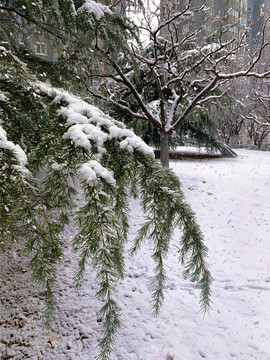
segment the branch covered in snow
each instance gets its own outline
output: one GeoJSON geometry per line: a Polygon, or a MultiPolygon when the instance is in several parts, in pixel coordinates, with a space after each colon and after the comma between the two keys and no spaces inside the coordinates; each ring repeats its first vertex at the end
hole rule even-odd
{"type": "Polygon", "coordinates": [[[106,360],[110,358],[121,316],[115,293],[125,274],[124,270],[129,226],[129,208],[130,196],[140,193],[140,202],[146,219],[134,243],[134,248],[145,241],[154,240],[153,258],[156,264],[151,284],[153,311],[157,313],[162,305],[166,286],[165,262],[174,228],[179,226],[182,235],[180,256],[186,265],[185,270],[189,277],[196,280],[201,290],[200,303],[204,311],[209,309],[211,276],[206,261],[207,249],[203,242],[203,237],[192,211],[185,203],[179,180],[172,172],[162,167],[154,158],[153,150],[144,143],[133,131],[92,105],[69,92],[38,81],[26,63],[20,67],[15,57],[2,56],[0,51],[1,107],[0,150],[4,156],[0,156],[0,247],[2,252],[19,238],[28,252],[33,278],[44,287],[44,314],[48,324],[52,321],[56,303],[55,291],[57,278],[58,264],[63,258],[67,243],[63,231],[69,220],[78,231],[72,242],[74,248],[79,254],[78,268],[74,277],[74,285],[81,286],[89,265],[96,272],[97,297],[103,304],[97,315],[102,318],[101,339],[99,343],[99,357],[106,360]],[[74,198],[79,192],[81,197],[78,208],[74,210],[74,198]],[[29,174],[15,167],[26,167],[26,159],[27,152],[29,174]],[[11,135],[14,142],[7,140],[6,128],[11,135]],[[2,81],[6,72],[10,77],[2,81]]]}
{"type": "Polygon", "coordinates": [[[113,13],[109,7],[98,2],[91,0],[84,0],[84,4],[78,9],[78,12],[82,12],[84,11],[92,15],[94,15],[97,20],[99,20],[106,14],[112,15],[113,13]]]}
{"type": "Polygon", "coordinates": [[[28,171],[25,166],[27,165],[27,156],[26,154],[19,145],[16,145],[12,142],[7,140],[7,134],[5,130],[0,126],[0,148],[3,149],[10,151],[14,155],[15,159],[16,157],[17,165],[13,165],[15,169],[23,171],[28,171]]]}

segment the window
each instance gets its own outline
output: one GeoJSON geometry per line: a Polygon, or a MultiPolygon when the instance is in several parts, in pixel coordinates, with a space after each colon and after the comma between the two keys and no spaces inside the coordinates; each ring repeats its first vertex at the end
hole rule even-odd
{"type": "Polygon", "coordinates": [[[233,16],[237,19],[241,18],[240,17],[240,12],[234,9],[232,9],[231,12],[232,16],[233,16]]]}
{"type": "Polygon", "coordinates": [[[238,7],[239,9],[240,5],[240,1],[238,0],[233,0],[232,3],[232,5],[238,7]]]}
{"type": "Polygon", "coordinates": [[[240,19],[241,26],[242,25],[246,25],[247,21],[247,18],[244,16],[243,15],[240,19]]]}
{"type": "Polygon", "coordinates": [[[44,42],[36,42],[36,51],[35,53],[39,55],[47,55],[47,44],[44,42]]]}
{"type": "Polygon", "coordinates": [[[240,19],[240,12],[234,9],[232,9],[230,10],[229,21],[233,23],[238,23],[240,19]]]}

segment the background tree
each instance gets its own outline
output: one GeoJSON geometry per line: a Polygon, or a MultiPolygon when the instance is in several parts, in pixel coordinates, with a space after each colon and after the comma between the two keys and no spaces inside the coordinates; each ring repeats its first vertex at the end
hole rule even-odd
{"type": "MultiPolygon", "coordinates": [[[[211,36],[205,37],[205,25],[208,18],[208,8],[204,5],[192,9],[190,0],[181,11],[176,11],[173,7],[168,14],[160,13],[160,7],[151,12],[158,20],[155,25],[146,18],[145,23],[141,28],[149,34],[150,42],[143,49],[133,41],[130,45],[130,51],[124,52],[116,57],[109,51],[104,51],[97,42],[95,47],[106,62],[106,70],[101,74],[88,73],[89,78],[85,80],[85,84],[91,94],[99,99],[128,113],[132,118],[152,124],[149,128],[155,127],[160,135],[161,163],[167,167],[169,162],[169,138],[190,118],[198,118],[198,113],[207,114],[207,105],[214,101],[217,103],[226,93],[229,82],[237,78],[248,77],[264,78],[269,76],[269,70],[260,73],[255,71],[256,66],[259,62],[264,49],[270,45],[264,38],[265,23],[262,33],[260,44],[254,53],[249,52],[249,57],[242,56],[247,48],[246,39],[249,29],[245,29],[239,40],[230,36],[230,30],[234,25],[224,26],[218,17],[217,21],[220,25],[216,31],[211,36]],[[205,13],[205,21],[198,28],[193,24],[192,18],[197,12],[205,13]],[[102,83],[98,82],[97,88],[87,86],[87,81],[94,78],[103,79],[102,83]],[[178,30],[184,28],[188,18],[190,26],[184,33],[178,30]],[[240,57],[241,61],[234,61],[240,57]]],[[[228,154],[234,155],[226,146],[219,147],[228,154]]],[[[201,124],[207,124],[204,120],[208,116],[200,116],[201,124]]],[[[200,129],[202,133],[204,129],[202,125],[200,129]]]]}
{"type": "Polygon", "coordinates": [[[216,124],[218,128],[218,133],[220,134],[217,136],[229,146],[233,148],[238,148],[241,144],[241,132],[244,128],[244,119],[241,115],[241,109],[243,112],[243,105],[237,104],[235,100],[233,100],[233,106],[231,104],[223,108],[221,107],[216,107],[216,106],[211,109],[212,110],[211,115],[216,124]],[[235,112],[232,111],[234,108],[235,112]]]}
{"type": "Polygon", "coordinates": [[[190,207],[185,203],[178,178],[170,171],[161,167],[154,159],[152,150],[130,130],[81,98],[37,80],[46,79],[45,68],[50,74],[51,80],[61,82],[63,78],[75,73],[70,59],[64,73],[57,72],[59,66],[45,63],[32,57],[26,49],[21,49],[15,38],[28,24],[42,30],[56,42],[60,41],[60,48],[68,47],[67,57],[80,46],[79,54],[74,53],[74,57],[91,53],[93,42],[104,38],[103,45],[109,44],[112,53],[120,47],[123,51],[126,47],[124,40],[131,33],[130,27],[125,31],[125,23],[106,6],[90,1],[48,1],[30,2],[18,1],[0,1],[1,21],[0,70],[0,243],[1,256],[5,256],[5,250],[15,242],[20,244],[28,253],[34,280],[42,284],[45,290],[44,300],[45,304],[44,312],[46,323],[50,323],[56,306],[54,294],[57,265],[63,258],[64,239],[61,235],[65,225],[74,218],[79,231],[73,240],[73,246],[80,254],[78,270],[74,277],[75,287],[82,284],[87,262],[90,261],[95,270],[98,287],[97,297],[104,302],[99,314],[102,319],[102,338],[99,343],[99,359],[109,359],[120,323],[120,310],[115,298],[118,283],[124,276],[125,253],[129,223],[129,197],[139,195],[146,220],[132,246],[132,252],[136,251],[145,239],[153,242],[153,258],[156,264],[154,277],[150,285],[153,296],[153,312],[158,313],[163,302],[166,282],[165,260],[175,226],[181,227],[183,236],[180,240],[179,257],[184,265],[184,273],[201,288],[201,305],[204,312],[209,308],[211,276],[206,261],[207,249],[203,243],[203,237],[190,207]],[[73,200],[79,188],[83,193],[83,202],[79,210],[73,213],[73,200]],[[116,29],[123,29],[123,39],[116,29]]]}
{"type": "Polygon", "coordinates": [[[250,141],[252,141],[254,146],[257,146],[260,150],[265,139],[266,140],[270,133],[270,117],[269,119],[270,111],[270,97],[264,89],[260,91],[256,90],[255,86],[251,91],[250,95],[248,99],[247,104],[248,114],[244,114],[242,115],[245,120],[245,124],[250,141]]]}
{"type": "MultiPolygon", "coordinates": [[[[269,78],[262,79],[252,78],[243,78],[233,82],[230,87],[230,95],[235,98],[235,102],[232,104],[233,108],[233,112],[230,114],[227,122],[233,125],[232,131],[233,130],[241,129],[240,135],[241,139],[239,138],[241,145],[245,146],[249,145],[254,146],[260,150],[263,146],[267,146],[269,142],[269,130],[270,132],[269,124],[270,92],[269,78]]],[[[268,58],[267,57],[268,51],[265,51],[262,57],[256,66],[258,70],[266,72],[269,70],[268,58]]],[[[223,122],[222,116],[219,116],[219,120],[221,127],[223,122]]]]}
{"type": "Polygon", "coordinates": [[[222,98],[222,103],[218,104],[212,104],[210,110],[210,115],[209,115],[216,125],[218,132],[218,138],[224,142],[229,146],[233,148],[237,148],[242,146],[242,138],[245,131],[245,123],[244,116],[247,112],[245,97],[248,96],[250,89],[247,85],[249,81],[245,79],[237,79],[231,81],[228,88],[228,93],[222,98]]]}

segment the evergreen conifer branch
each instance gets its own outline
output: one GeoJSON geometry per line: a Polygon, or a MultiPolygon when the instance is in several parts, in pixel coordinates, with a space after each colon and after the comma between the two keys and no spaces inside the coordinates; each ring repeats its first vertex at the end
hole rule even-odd
{"type": "Polygon", "coordinates": [[[158,164],[152,162],[138,153],[136,153],[136,158],[140,163],[139,169],[140,173],[140,183],[142,206],[147,217],[146,221],[139,231],[132,250],[132,254],[141,246],[142,242],[149,238],[154,241],[155,247],[153,258],[157,265],[155,270],[156,276],[150,284],[150,288],[153,293],[154,305],[154,309],[157,314],[162,303],[166,286],[166,277],[163,263],[166,258],[171,237],[176,226],[179,226],[182,232],[181,245],[179,252],[180,259],[184,267],[184,275],[188,276],[191,281],[196,281],[201,291],[200,300],[201,310],[205,312],[209,310],[210,306],[210,293],[211,278],[209,267],[206,261],[207,249],[203,242],[203,235],[196,221],[195,216],[189,205],[184,202],[184,196],[181,190],[178,178],[168,169],[160,168],[158,164]],[[147,176],[147,172],[155,174],[150,180],[147,176]]]}
{"type": "Polygon", "coordinates": [[[99,288],[96,295],[98,299],[104,303],[98,314],[102,317],[103,336],[99,343],[100,351],[99,358],[103,360],[109,359],[113,344],[115,335],[120,325],[120,310],[113,298],[117,283],[124,277],[123,266],[124,268],[123,241],[121,235],[120,224],[114,209],[114,198],[112,189],[106,182],[99,179],[97,185],[84,183],[84,188],[86,204],[81,208],[77,214],[77,220],[80,230],[73,243],[76,248],[80,251],[80,258],[79,269],[75,278],[75,285],[80,286],[82,282],[82,278],[88,258],[91,262],[96,271],[96,277],[99,288]]]}
{"type": "Polygon", "coordinates": [[[6,246],[16,240],[19,229],[21,225],[17,217],[17,210],[20,206],[22,190],[27,184],[27,177],[28,175],[25,169],[18,167],[18,161],[13,151],[3,148],[3,141],[0,137],[0,231],[1,235],[0,244],[0,251],[5,253],[6,246]]]}
{"type": "MultiPolygon", "coordinates": [[[[184,206],[184,200],[179,181],[170,170],[162,168],[154,159],[152,150],[130,130],[92,106],[72,94],[36,81],[27,67],[19,68],[16,64],[17,73],[10,72],[9,80],[5,81],[1,103],[1,126],[7,131],[13,143],[7,143],[7,136],[2,132],[5,145],[0,146],[1,155],[0,180],[1,184],[0,193],[4,195],[0,210],[4,218],[0,223],[10,241],[25,237],[31,260],[30,264],[34,280],[42,284],[45,290],[45,316],[48,324],[52,319],[53,312],[56,305],[54,293],[57,265],[61,261],[64,241],[61,237],[61,232],[68,220],[73,218],[72,210],[74,197],[79,186],[83,194],[83,204],[75,215],[79,233],[75,237],[73,243],[79,254],[79,267],[74,279],[75,286],[81,286],[88,260],[96,271],[97,298],[104,303],[98,315],[102,318],[102,337],[99,343],[99,359],[105,360],[109,359],[120,323],[120,310],[115,299],[118,284],[124,276],[124,254],[129,226],[129,197],[140,193],[142,208],[147,218],[134,243],[134,251],[145,241],[149,239],[154,243],[153,258],[155,262],[155,276],[150,285],[153,296],[152,304],[154,312],[158,313],[163,302],[166,288],[165,262],[174,229],[178,224],[182,226],[184,235],[182,255],[187,255],[186,267],[190,278],[194,277],[203,290],[201,297],[201,304],[205,305],[209,299],[210,289],[210,277],[205,259],[207,250],[202,244],[202,235],[196,225],[195,219],[189,207],[184,206]],[[21,153],[10,151],[7,146],[19,151],[15,143],[20,145],[21,153]],[[28,161],[27,170],[25,161],[26,152],[28,161]]],[[[6,67],[9,61],[5,55],[0,60],[6,67]]],[[[4,78],[2,68],[0,72],[0,79],[4,78]]],[[[14,67],[15,57],[9,66],[14,67]]],[[[1,243],[3,250],[6,244],[1,243]]]]}
{"type": "Polygon", "coordinates": [[[46,327],[50,324],[55,305],[55,301],[53,289],[55,282],[55,277],[56,271],[55,266],[60,260],[62,256],[62,251],[60,247],[59,231],[60,231],[58,224],[53,221],[47,213],[46,209],[40,198],[38,190],[34,179],[29,171],[18,164],[18,160],[11,151],[5,152],[0,143],[1,152],[3,157],[1,155],[0,180],[1,195],[0,199],[1,219],[0,223],[1,229],[1,251],[5,251],[7,244],[14,241],[18,242],[22,236],[27,239],[25,247],[27,251],[31,251],[32,257],[30,263],[33,279],[38,282],[44,285],[45,291],[45,299],[44,318],[46,327]]]}
{"type": "Polygon", "coordinates": [[[54,315],[55,305],[56,304],[54,291],[56,280],[56,265],[61,262],[63,254],[62,251],[62,243],[60,235],[62,228],[52,217],[47,211],[45,204],[43,203],[38,190],[32,186],[30,187],[25,187],[21,197],[21,203],[18,208],[17,215],[23,225],[22,231],[23,237],[27,239],[25,248],[31,255],[30,267],[32,270],[32,278],[38,283],[42,284],[45,290],[44,299],[45,306],[43,314],[45,322],[44,323],[45,327],[50,327],[54,315]]]}

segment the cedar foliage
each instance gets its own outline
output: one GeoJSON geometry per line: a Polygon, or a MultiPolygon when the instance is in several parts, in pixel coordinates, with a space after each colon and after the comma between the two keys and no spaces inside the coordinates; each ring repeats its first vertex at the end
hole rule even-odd
{"type": "MultiPolygon", "coordinates": [[[[4,26],[1,31],[6,41],[0,47],[0,229],[1,237],[0,242],[1,256],[5,256],[5,250],[15,242],[21,242],[29,257],[29,265],[32,271],[33,279],[44,287],[44,323],[49,326],[57,309],[55,298],[57,264],[63,260],[64,240],[61,235],[64,228],[74,217],[79,230],[73,241],[73,247],[80,255],[78,269],[74,277],[75,287],[82,286],[88,261],[96,272],[96,281],[99,287],[96,296],[104,303],[99,313],[102,319],[102,337],[99,343],[99,359],[109,360],[120,324],[120,311],[115,298],[118,283],[124,276],[125,255],[129,226],[129,198],[139,194],[146,220],[134,242],[132,252],[136,251],[144,241],[152,241],[154,245],[155,276],[149,286],[153,297],[152,305],[154,313],[158,313],[163,302],[166,285],[166,275],[164,264],[174,229],[179,226],[182,231],[179,250],[179,259],[184,265],[184,271],[192,281],[196,281],[201,289],[200,303],[203,311],[209,310],[211,277],[206,261],[207,249],[203,242],[203,236],[190,207],[185,203],[179,180],[169,169],[164,169],[154,158],[152,152],[143,141],[121,123],[111,118],[79,97],[39,81],[38,71],[34,64],[38,61],[19,49],[16,40],[16,32],[21,30],[17,15],[24,18],[30,24],[41,27],[56,38],[71,37],[75,31],[81,36],[80,28],[86,27],[89,31],[81,48],[87,53],[89,37],[100,25],[103,32],[112,31],[111,21],[120,24],[118,15],[106,14],[99,20],[87,12],[77,16],[75,12],[84,2],[68,0],[50,1],[39,1],[34,2],[16,1],[0,1],[4,26]],[[74,215],[73,202],[78,189],[83,190],[84,203],[74,215]],[[11,34],[7,31],[11,24],[14,28],[11,34]],[[44,19],[44,14],[51,16],[44,19]]],[[[53,73],[55,65],[47,65],[53,73]]]]}

